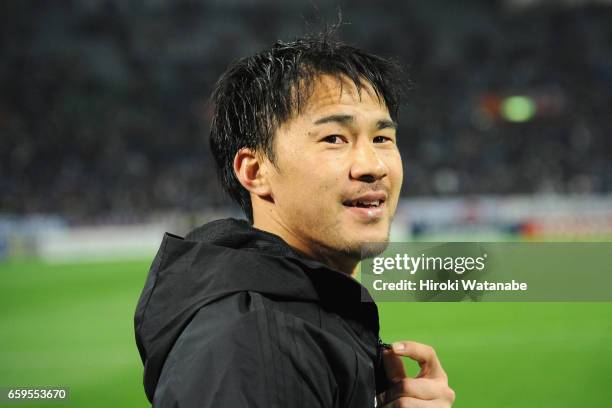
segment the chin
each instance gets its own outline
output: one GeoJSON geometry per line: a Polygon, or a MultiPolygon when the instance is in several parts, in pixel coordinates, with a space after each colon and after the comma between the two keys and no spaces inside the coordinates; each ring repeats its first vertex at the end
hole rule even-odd
{"type": "Polygon", "coordinates": [[[357,241],[364,242],[387,242],[389,239],[389,223],[384,221],[376,223],[361,225],[354,227],[351,236],[355,238],[357,241]]]}
{"type": "Polygon", "coordinates": [[[387,248],[390,242],[387,241],[383,242],[366,243],[361,246],[360,255],[360,260],[371,258],[379,255],[384,252],[387,248]]]}
{"type": "Polygon", "coordinates": [[[354,239],[350,240],[347,246],[351,248],[350,252],[360,259],[364,259],[378,255],[386,249],[389,243],[389,239],[388,228],[377,228],[377,231],[368,231],[358,232],[353,235],[354,239]]]}

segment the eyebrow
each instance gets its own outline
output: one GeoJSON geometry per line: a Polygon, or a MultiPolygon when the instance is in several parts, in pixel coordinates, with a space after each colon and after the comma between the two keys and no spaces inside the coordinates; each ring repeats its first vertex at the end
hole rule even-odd
{"type": "MultiPolygon", "coordinates": [[[[351,115],[330,115],[317,119],[313,124],[318,125],[333,122],[337,123],[344,126],[353,126],[355,123],[355,117],[351,115]]],[[[395,121],[388,119],[381,119],[376,122],[376,129],[378,130],[387,129],[385,128],[397,129],[398,125],[395,121]]]]}
{"type": "Polygon", "coordinates": [[[339,123],[340,124],[344,126],[349,126],[354,124],[355,120],[354,116],[348,115],[329,115],[331,116],[326,116],[315,121],[314,124],[317,125],[333,122],[339,123]]]}
{"type": "Polygon", "coordinates": [[[376,126],[378,130],[387,129],[385,128],[397,129],[398,125],[395,121],[387,119],[377,121],[376,126]]]}

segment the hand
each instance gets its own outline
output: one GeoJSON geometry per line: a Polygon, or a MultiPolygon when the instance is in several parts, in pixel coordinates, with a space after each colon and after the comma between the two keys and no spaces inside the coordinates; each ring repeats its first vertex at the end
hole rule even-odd
{"type": "Polygon", "coordinates": [[[386,392],[379,395],[384,408],[450,408],[455,399],[455,393],[448,385],[448,378],[433,348],[424,344],[408,341],[393,343],[393,350],[383,350],[383,363],[387,377],[393,384],[386,392]],[[399,356],[406,356],[419,363],[420,371],[416,378],[407,378],[402,361],[399,356]]]}

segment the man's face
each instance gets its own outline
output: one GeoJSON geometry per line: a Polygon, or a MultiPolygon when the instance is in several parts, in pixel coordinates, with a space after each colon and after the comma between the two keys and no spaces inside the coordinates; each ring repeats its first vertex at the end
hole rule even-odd
{"type": "Polygon", "coordinates": [[[268,175],[274,204],[272,216],[282,229],[311,253],[347,255],[359,259],[363,243],[388,241],[390,225],[397,205],[403,174],[401,158],[396,143],[396,130],[387,108],[381,104],[370,86],[363,86],[360,97],[355,86],[351,81],[340,82],[332,76],[319,76],[312,95],[300,113],[281,126],[275,135],[274,144],[276,167],[270,166],[268,175]]]}

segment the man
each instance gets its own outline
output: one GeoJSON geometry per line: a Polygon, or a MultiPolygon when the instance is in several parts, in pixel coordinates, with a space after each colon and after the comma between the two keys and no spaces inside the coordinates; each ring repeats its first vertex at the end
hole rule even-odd
{"type": "Polygon", "coordinates": [[[206,224],[182,238],[167,234],[152,266],[135,315],[137,343],[145,366],[144,386],[148,398],[156,407],[450,407],[455,397],[433,348],[410,341],[394,343],[392,349],[385,349],[378,336],[379,326],[376,306],[362,286],[352,277],[361,258],[381,252],[385,248],[404,173],[396,141],[399,71],[393,63],[324,37],[277,44],[261,53],[238,61],[220,78],[213,95],[216,107],[210,141],[223,186],[245,211],[249,221],[221,220],[206,224]],[[400,356],[407,356],[417,361],[422,369],[417,378],[407,378],[400,356]]]}

